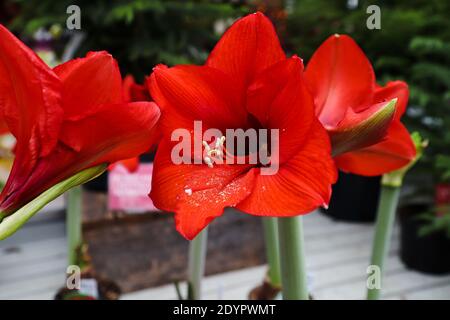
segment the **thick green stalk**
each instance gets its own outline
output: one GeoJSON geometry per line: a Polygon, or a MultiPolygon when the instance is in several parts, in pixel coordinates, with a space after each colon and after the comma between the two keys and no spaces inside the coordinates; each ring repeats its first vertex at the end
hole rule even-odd
{"type": "Polygon", "coordinates": [[[280,259],[282,282],[282,291],[284,300],[308,300],[309,296],[307,286],[307,282],[305,262],[302,216],[296,216],[298,217],[279,218],[278,223],[280,251],[280,259]]]}
{"type": "Polygon", "coordinates": [[[278,231],[278,227],[277,218],[272,218],[263,218],[264,235],[265,239],[266,251],[268,267],[268,273],[267,275],[271,285],[275,287],[281,287],[281,280],[280,261],[279,246],[278,231]]]}
{"type": "Polygon", "coordinates": [[[82,242],[82,228],[81,219],[82,191],[80,186],[77,186],[68,191],[67,206],[67,212],[66,223],[68,247],[68,265],[77,265],[77,250],[82,242]]]}
{"type": "MultiPolygon", "coordinates": [[[[401,187],[382,185],[376,223],[372,252],[371,265],[379,267],[380,273],[380,283],[382,286],[382,280],[384,269],[384,263],[387,256],[390,245],[390,241],[395,218],[395,214],[398,203],[401,187]]],[[[367,298],[370,300],[374,300],[379,299],[381,288],[369,288],[368,285],[367,298]]]]}
{"type": "MultiPolygon", "coordinates": [[[[14,233],[35,214],[41,210],[47,204],[70,189],[97,177],[106,170],[107,166],[106,163],[98,166],[86,169],[63,181],[58,183],[44,192],[28,203],[23,206],[12,214],[3,217],[0,224],[0,241],[8,237],[14,233]]],[[[3,213],[0,213],[0,220],[2,217],[3,213]]]]}
{"type": "Polygon", "coordinates": [[[205,263],[207,247],[207,243],[208,231],[205,227],[189,244],[188,269],[188,299],[193,300],[197,300],[201,299],[201,281],[205,271],[205,263]]]}
{"type": "Polygon", "coordinates": [[[421,157],[428,144],[428,140],[423,140],[419,133],[415,132],[411,135],[416,151],[416,155],[408,164],[401,168],[384,174],[381,181],[381,191],[377,215],[374,239],[372,246],[371,266],[379,267],[370,277],[374,279],[374,283],[369,284],[369,278],[366,284],[368,289],[367,294],[367,299],[372,300],[379,299],[382,285],[382,281],[384,270],[384,262],[388,253],[393,226],[395,218],[396,209],[398,204],[400,191],[403,183],[404,176],[421,157]],[[374,277],[379,277],[378,281],[374,277]]]}

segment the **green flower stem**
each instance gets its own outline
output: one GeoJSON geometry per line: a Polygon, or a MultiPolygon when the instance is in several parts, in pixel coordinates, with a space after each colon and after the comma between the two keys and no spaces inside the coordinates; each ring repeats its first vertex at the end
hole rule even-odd
{"type": "Polygon", "coordinates": [[[277,218],[267,217],[269,218],[263,218],[264,235],[265,239],[267,260],[268,264],[268,272],[267,276],[270,283],[273,287],[281,288],[281,280],[280,261],[279,246],[278,231],[278,227],[277,218]]]}
{"type": "Polygon", "coordinates": [[[81,186],[77,186],[68,191],[67,206],[67,213],[66,221],[68,248],[68,265],[77,265],[77,250],[82,242],[82,223],[81,219],[82,215],[81,209],[82,203],[82,193],[81,186]]]}
{"type": "Polygon", "coordinates": [[[201,299],[201,281],[205,271],[205,261],[206,257],[207,245],[208,229],[204,228],[189,244],[188,269],[188,299],[193,300],[197,300],[201,299]]]}
{"type": "Polygon", "coordinates": [[[0,224],[0,241],[8,237],[14,233],[35,214],[52,201],[73,187],[86,182],[98,176],[106,170],[107,166],[106,163],[98,166],[86,169],[63,181],[56,184],[22,207],[12,214],[6,216],[4,213],[0,213],[0,219],[3,217],[0,224]]]}
{"type": "MultiPolygon", "coordinates": [[[[377,214],[377,218],[374,238],[372,252],[371,265],[378,266],[380,271],[380,280],[382,285],[382,280],[384,268],[384,262],[388,253],[395,218],[395,214],[398,203],[401,187],[383,185],[381,189],[380,200],[377,214]]],[[[376,288],[368,288],[367,297],[370,300],[375,300],[380,298],[380,289],[376,288]]]]}
{"type": "MultiPolygon", "coordinates": [[[[422,156],[428,144],[428,140],[423,140],[419,133],[414,132],[411,137],[416,149],[416,156],[404,167],[394,171],[384,174],[381,181],[381,191],[377,215],[374,239],[372,247],[371,266],[378,266],[380,273],[380,283],[382,287],[382,279],[384,271],[384,262],[388,253],[393,226],[400,193],[404,177],[408,171],[422,156]]],[[[371,289],[368,285],[367,299],[372,300],[379,299],[381,288],[377,289],[376,287],[371,289]]]]}
{"type": "Polygon", "coordinates": [[[309,296],[307,286],[307,281],[305,263],[302,217],[300,216],[295,217],[279,218],[278,221],[279,239],[280,251],[280,261],[282,281],[282,291],[284,300],[308,300],[309,296]]]}

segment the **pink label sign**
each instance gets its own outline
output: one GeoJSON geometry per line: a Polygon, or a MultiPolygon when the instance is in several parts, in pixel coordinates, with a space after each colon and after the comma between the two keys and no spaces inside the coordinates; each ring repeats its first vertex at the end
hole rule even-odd
{"type": "Polygon", "coordinates": [[[108,206],[110,210],[119,210],[131,213],[139,213],[157,210],[148,196],[150,191],[153,166],[153,163],[140,163],[136,171],[130,173],[123,165],[118,164],[109,172],[108,183],[108,206]]]}

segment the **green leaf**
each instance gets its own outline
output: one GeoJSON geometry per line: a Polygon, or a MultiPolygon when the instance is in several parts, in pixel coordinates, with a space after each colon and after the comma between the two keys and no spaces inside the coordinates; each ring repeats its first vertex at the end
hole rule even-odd
{"type": "Polygon", "coordinates": [[[59,183],[50,188],[12,214],[7,216],[0,212],[0,240],[3,240],[13,234],[33,216],[49,203],[70,189],[74,187],[89,181],[95,178],[101,174],[106,170],[107,166],[106,163],[98,166],[86,169],[59,183]]]}

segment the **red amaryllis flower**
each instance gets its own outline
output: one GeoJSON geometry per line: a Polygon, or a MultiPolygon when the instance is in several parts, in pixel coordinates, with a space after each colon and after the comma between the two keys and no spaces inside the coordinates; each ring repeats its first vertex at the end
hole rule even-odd
{"type": "MultiPolygon", "coordinates": [[[[314,115],[314,107],[312,99],[305,87],[302,75],[303,63],[298,57],[286,58],[271,22],[263,14],[255,13],[239,20],[223,35],[204,66],[178,66],[171,68],[160,66],[156,67],[150,79],[150,90],[152,97],[161,108],[162,112],[161,124],[163,136],[158,148],[154,163],[151,197],[157,207],[163,210],[174,212],[177,230],[188,239],[194,238],[209,222],[223,213],[224,207],[231,206],[250,214],[262,216],[293,216],[310,212],[319,206],[327,205],[330,197],[331,185],[336,180],[336,171],[331,156],[329,137],[314,115]],[[179,128],[193,129],[195,120],[202,120],[202,129],[215,128],[223,132],[227,129],[279,129],[279,160],[271,159],[279,165],[278,173],[271,175],[262,175],[263,164],[210,164],[205,157],[203,164],[173,164],[171,157],[171,151],[174,144],[171,140],[172,131],[179,128]]],[[[230,141],[224,141],[226,150],[230,141]]]]}
{"type": "Polygon", "coordinates": [[[0,25],[0,111],[17,142],[15,150],[15,160],[8,180],[0,196],[0,214],[4,216],[13,212],[55,184],[87,168],[139,155],[147,150],[152,142],[150,136],[155,123],[159,117],[159,110],[155,104],[149,102],[125,103],[122,96],[122,80],[116,61],[106,52],[89,53],[86,58],[76,59],[51,69],[36,55],[5,28],[0,25]]]}
{"type": "Polygon", "coordinates": [[[415,147],[406,128],[400,123],[400,118],[405,112],[409,94],[407,84],[401,81],[393,81],[382,87],[377,85],[373,69],[368,59],[359,47],[350,37],[343,35],[334,35],[325,41],[316,51],[306,67],[305,74],[306,81],[314,97],[317,116],[328,132],[332,141],[333,151],[338,168],[344,171],[367,176],[379,175],[402,167],[409,163],[415,156],[415,147]]]}
{"type": "Polygon", "coordinates": [[[139,157],[132,157],[134,158],[124,159],[126,160],[121,160],[110,165],[109,164],[108,170],[112,170],[119,164],[123,165],[129,172],[133,172],[137,170],[139,166],[139,157]]]}
{"type": "MultiPolygon", "coordinates": [[[[141,84],[137,84],[133,76],[128,74],[123,80],[122,85],[122,91],[124,100],[127,102],[152,101],[148,90],[146,86],[141,84]]],[[[136,171],[139,165],[139,157],[132,157],[134,158],[124,159],[112,164],[108,168],[108,170],[112,170],[117,164],[121,164],[127,168],[130,173],[136,171]]],[[[158,135],[157,130],[154,130],[154,135],[158,135]]],[[[153,140],[156,144],[157,141],[156,136],[153,140]]],[[[155,146],[151,146],[152,148],[155,146]]]]}
{"type": "Polygon", "coordinates": [[[123,80],[123,94],[125,101],[129,102],[146,101],[151,101],[151,98],[148,90],[146,86],[145,85],[136,83],[134,77],[131,75],[127,75],[123,80]]]}

